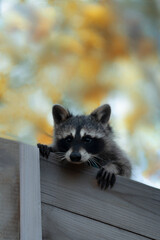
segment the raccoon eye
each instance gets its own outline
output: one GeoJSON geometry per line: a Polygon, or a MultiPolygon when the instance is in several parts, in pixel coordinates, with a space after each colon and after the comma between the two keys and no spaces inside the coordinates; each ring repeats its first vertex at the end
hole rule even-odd
{"type": "Polygon", "coordinates": [[[73,137],[71,136],[69,136],[65,138],[65,140],[67,143],[71,143],[73,139],[73,137]]]}
{"type": "Polygon", "coordinates": [[[87,135],[88,136],[83,137],[84,144],[85,143],[91,143],[92,141],[92,137],[87,135]]]}

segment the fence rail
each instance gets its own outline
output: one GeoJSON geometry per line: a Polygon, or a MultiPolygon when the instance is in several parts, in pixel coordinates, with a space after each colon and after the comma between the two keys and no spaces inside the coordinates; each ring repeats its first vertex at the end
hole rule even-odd
{"type": "Polygon", "coordinates": [[[137,240],[146,239],[153,239],[160,240],[160,190],[123,177],[117,177],[117,181],[113,189],[105,191],[100,190],[96,183],[95,178],[97,169],[83,166],[63,165],[54,160],[51,155],[48,160],[41,158],[41,190],[43,217],[43,229],[44,239],[110,239],[126,240],[131,239],[137,240]]]}
{"type": "Polygon", "coordinates": [[[43,240],[115,240],[145,240],[149,239],[160,240],[160,190],[122,177],[117,177],[117,181],[113,189],[109,190],[103,191],[97,186],[95,178],[97,169],[87,166],[82,165],[63,164],[54,160],[52,154],[49,159],[39,158],[39,152],[36,147],[21,143],[4,139],[0,139],[0,240],[42,240],[41,231],[43,234],[43,240]],[[42,213],[42,225],[41,222],[41,211],[42,213]]]}

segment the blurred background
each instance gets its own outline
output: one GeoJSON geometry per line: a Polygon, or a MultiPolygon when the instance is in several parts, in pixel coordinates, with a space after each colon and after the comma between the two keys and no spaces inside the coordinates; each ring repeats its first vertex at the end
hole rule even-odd
{"type": "Polygon", "coordinates": [[[76,114],[88,113],[103,103],[109,103],[112,108],[111,124],[116,131],[116,139],[121,146],[128,154],[132,160],[133,166],[133,179],[160,188],[160,64],[159,60],[160,54],[160,0],[154,0],[98,0],[33,0],[0,0],[0,137],[12,139],[35,145],[37,142],[48,144],[52,143],[53,127],[53,121],[51,113],[52,105],[56,103],[62,104],[76,114]]]}

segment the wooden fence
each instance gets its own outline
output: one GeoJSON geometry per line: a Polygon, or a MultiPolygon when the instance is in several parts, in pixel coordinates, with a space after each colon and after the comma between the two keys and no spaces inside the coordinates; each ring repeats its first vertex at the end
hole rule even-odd
{"type": "Polygon", "coordinates": [[[51,155],[48,161],[41,158],[41,186],[43,233],[44,239],[55,240],[69,239],[78,240],[92,240],[90,239],[99,240],[103,239],[108,240],[138,240],[153,239],[160,240],[160,190],[148,186],[119,176],[113,190],[102,191],[97,185],[95,179],[97,169],[93,168],[68,165],[63,165],[54,160],[51,155]]]}
{"type": "Polygon", "coordinates": [[[24,144],[6,140],[0,138],[0,240],[25,240],[59,240],[116,240],[140,240],[151,239],[160,240],[160,190],[122,177],[117,177],[117,182],[112,190],[103,191],[97,186],[95,178],[97,169],[85,166],[76,166],[68,164],[63,164],[54,160],[51,155],[48,160],[43,158],[40,159],[40,172],[39,169],[39,161],[38,148],[24,144]],[[42,209],[42,227],[41,220],[40,209],[42,209]],[[40,186],[41,188],[41,207],[40,204],[40,186]],[[17,194],[12,194],[15,189],[17,194]],[[5,198],[8,198],[4,205],[5,198]],[[11,185],[8,189],[7,184],[11,185]],[[15,205],[15,198],[17,201],[15,205]]]}

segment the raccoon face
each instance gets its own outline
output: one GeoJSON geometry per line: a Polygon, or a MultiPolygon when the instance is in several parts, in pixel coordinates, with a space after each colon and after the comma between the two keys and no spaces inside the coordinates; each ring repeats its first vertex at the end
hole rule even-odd
{"type": "Polygon", "coordinates": [[[106,130],[107,123],[108,123],[111,111],[110,106],[106,104],[100,107],[95,110],[89,115],[73,116],[70,112],[59,105],[54,105],[52,109],[55,126],[55,145],[57,152],[59,152],[63,158],[70,162],[77,164],[85,162],[90,162],[95,161],[99,153],[102,152],[105,147],[106,130]]]}

